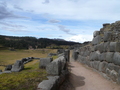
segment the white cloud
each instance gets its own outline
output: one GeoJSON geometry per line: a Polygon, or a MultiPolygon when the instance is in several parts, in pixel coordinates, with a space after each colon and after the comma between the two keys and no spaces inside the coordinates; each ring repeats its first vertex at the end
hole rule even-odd
{"type": "MultiPolygon", "coordinates": [[[[47,13],[51,16],[57,19],[68,19],[85,20],[102,20],[100,19],[105,20],[103,19],[110,20],[114,20],[119,19],[120,13],[120,9],[117,8],[120,8],[120,1],[118,0],[110,0],[112,1],[108,0],[51,0],[48,4],[44,4],[42,3],[50,0],[38,0],[34,1],[26,0],[23,1],[19,0],[19,1],[17,0],[16,2],[21,2],[17,4],[20,4],[21,8],[23,8],[27,10],[32,10],[36,12],[34,13],[41,14],[47,13]]],[[[16,0],[11,0],[14,1],[15,4],[15,1],[16,0]]]]}
{"type": "Polygon", "coordinates": [[[92,41],[93,37],[93,35],[84,35],[78,34],[80,35],[76,35],[71,37],[65,38],[65,40],[72,41],[74,41],[82,43],[86,41],[92,41]]]}

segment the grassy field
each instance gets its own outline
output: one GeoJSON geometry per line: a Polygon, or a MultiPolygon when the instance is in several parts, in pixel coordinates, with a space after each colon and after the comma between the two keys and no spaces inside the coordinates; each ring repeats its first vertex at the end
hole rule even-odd
{"type": "MultiPolygon", "coordinates": [[[[52,49],[41,49],[37,50],[18,50],[14,51],[6,50],[0,50],[0,65],[6,65],[13,64],[17,61],[15,60],[21,60],[22,58],[31,57],[35,57],[42,58],[47,57],[48,53],[56,53],[56,50],[52,49]]],[[[2,69],[3,71],[5,67],[1,66],[0,67],[0,71],[2,69]]]]}
{"type": "MultiPolygon", "coordinates": [[[[47,79],[46,76],[47,76],[46,72],[47,71],[43,69],[39,69],[39,62],[40,64],[39,60],[34,60],[24,65],[24,70],[23,70],[20,72],[13,72],[9,74],[0,74],[0,90],[36,90],[37,87],[39,83],[43,80],[47,79]]],[[[16,60],[21,60],[22,58],[29,57],[34,57],[43,58],[47,57],[48,53],[56,53],[56,50],[46,49],[41,49],[39,50],[18,50],[14,51],[4,50],[0,50],[0,64],[6,65],[15,63],[16,60]]],[[[4,70],[5,67],[0,67],[0,69],[4,70]]],[[[54,58],[56,58],[55,56],[54,58]]]]}

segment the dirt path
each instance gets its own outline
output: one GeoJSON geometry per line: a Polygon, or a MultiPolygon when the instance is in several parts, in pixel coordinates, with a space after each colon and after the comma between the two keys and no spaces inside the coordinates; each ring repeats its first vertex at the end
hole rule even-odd
{"type": "Polygon", "coordinates": [[[84,65],[77,62],[70,62],[69,66],[71,70],[71,73],[68,79],[63,85],[60,90],[120,90],[120,86],[116,84],[115,84],[101,76],[101,75],[89,68],[85,66],[84,65]]]}

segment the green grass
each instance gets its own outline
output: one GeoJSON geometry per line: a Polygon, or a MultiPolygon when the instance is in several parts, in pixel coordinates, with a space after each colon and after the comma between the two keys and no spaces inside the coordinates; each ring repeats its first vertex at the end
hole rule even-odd
{"type": "Polygon", "coordinates": [[[36,60],[33,61],[25,65],[25,69],[23,71],[19,72],[15,72],[8,74],[1,74],[0,77],[0,90],[36,90],[36,89],[38,85],[42,80],[46,79],[46,77],[47,75],[45,70],[43,69],[39,69],[39,65],[38,67],[39,62],[36,60]]]}
{"type": "MultiPolygon", "coordinates": [[[[46,78],[47,74],[45,69],[39,69],[39,60],[34,60],[30,62],[26,64],[25,64],[24,68],[25,69],[20,72],[14,72],[7,74],[0,74],[0,90],[36,90],[39,83],[43,80],[48,79],[46,78]]],[[[56,50],[50,49],[41,49],[37,50],[18,50],[14,51],[4,50],[0,50],[0,65],[5,65],[12,64],[16,62],[16,60],[21,60],[22,58],[29,57],[34,57],[43,58],[47,57],[48,53],[56,53],[56,50]]],[[[5,67],[0,66],[0,70],[4,70],[5,67]]],[[[54,56],[53,59],[56,59],[57,57],[58,56],[54,56]]]]}

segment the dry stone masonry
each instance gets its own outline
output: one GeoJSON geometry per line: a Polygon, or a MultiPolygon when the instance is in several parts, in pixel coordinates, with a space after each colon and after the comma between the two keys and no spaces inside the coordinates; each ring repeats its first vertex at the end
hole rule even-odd
{"type": "Polygon", "coordinates": [[[103,24],[103,28],[100,29],[100,31],[95,31],[93,35],[93,40],[89,44],[79,48],[80,49],[74,49],[73,52],[73,59],[79,61],[81,63],[88,65],[88,66],[93,68],[100,72],[101,72],[102,75],[110,79],[119,84],[120,84],[120,21],[117,21],[117,22],[110,24],[109,23],[103,24]]]}
{"type": "Polygon", "coordinates": [[[68,73],[67,66],[67,62],[69,62],[70,50],[63,50],[62,49],[58,50],[59,54],[58,52],[58,58],[52,61],[51,60],[50,58],[44,58],[40,60],[40,66],[45,66],[46,68],[46,70],[48,75],[47,79],[48,77],[48,80],[43,80],[38,86],[37,90],[58,90],[59,86],[62,84],[66,77],[68,73]],[[49,62],[48,64],[44,64],[47,62],[49,62]],[[42,60],[42,64],[41,62],[42,60]]]}

